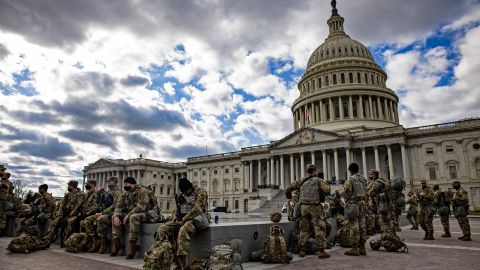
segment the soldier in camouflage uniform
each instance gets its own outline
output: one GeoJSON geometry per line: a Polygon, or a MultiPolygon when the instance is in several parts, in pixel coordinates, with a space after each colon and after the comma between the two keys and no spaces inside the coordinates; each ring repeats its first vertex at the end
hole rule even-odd
{"type": "MultiPolygon", "coordinates": [[[[55,218],[50,225],[46,237],[49,241],[53,241],[54,236],[60,227],[66,222],[68,218],[75,217],[77,213],[75,211],[84,199],[85,193],[78,188],[78,181],[72,180],[68,182],[67,187],[68,191],[60,203],[55,218]]],[[[68,227],[64,235],[66,235],[65,239],[67,239],[73,232],[68,231],[68,227]]]]}
{"type": "Polygon", "coordinates": [[[467,215],[468,213],[468,206],[469,208],[468,202],[469,202],[467,193],[461,186],[459,181],[454,181],[451,186],[456,190],[453,196],[453,200],[452,200],[455,211],[455,215],[458,221],[460,227],[464,235],[458,238],[463,241],[471,241],[471,234],[469,222],[467,215]],[[459,208],[460,207],[464,209],[464,213],[460,214],[459,208]]]}
{"type": "Polygon", "coordinates": [[[409,197],[406,203],[409,204],[409,209],[407,214],[407,218],[410,223],[413,226],[409,229],[412,230],[418,230],[418,224],[417,213],[418,203],[416,199],[415,193],[412,191],[411,190],[408,194],[409,197]]]}
{"type": "Polygon", "coordinates": [[[386,180],[379,178],[379,172],[376,170],[371,170],[369,173],[369,177],[372,176],[372,182],[368,186],[367,191],[368,196],[371,198],[379,223],[382,233],[393,232],[395,228],[393,221],[396,218],[395,213],[395,201],[391,198],[389,190],[389,184],[386,180]]]}
{"type": "Polygon", "coordinates": [[[108,228],[112,226],[112,216],[117,203],[121,200],[122,192],[118,186],[118,178],[113,176],[107,180],[108,191],[104,192],[100,190],[100,206],[95,214],[85,218],[84,223],[86,232],[92,239],[92,244],[90,247],[89,252],[98,252],[101,254],[105,254],[107,250],[108,242],[107,236],[108,228]]]}
{"type": "Polygon", "coordinates": [[[434,231],[433,225],[434,207],[433,205],[434,201],[434,194],[432,190],[427,185],[426,180],[421,180],[421,184],[422,188],[421,190],[417,190],[417,202],[419,203],[419,207],[418,220],[421,227],[425,232],[424,240],[434,240],[434,235],[433,237],[434,231]]]}
{"type": "Polygon", "coordinates": [[[285,191],[288,200],[292,198],[291,194],[293,190],[299,190],[298,199],[300,204],[301,213],[302,217],[300,221],[299,246],[299,256],[303,258],[306,254],[305,247],[311,233],[310,228],[313,227],[315,235],[315,239],[319,248],[318,258],[330,258],[329,254],[325,252],[326,244],[325,236],[326,226],[324,219],[325,216],[323,207],[321,203],[325,201],[325,195],[330,194],[330,187],[328,183],[317,176],[318,171],[316,165],[310,163],[307,167],[307,176],[302,179],[294,181],[285,191]]]}
{"type": "Polygon", "coordinates": [[[445,192],[440,189],[438,184],[434,184],[436,185],[433,185],[434,197],[434,204],[437,210],[440,217],[441,223],[444,230],[444,234],[441,235],[441,237],[451,237],[449,226],[450,204],[446,202],[445,197],[445,192]],[[448,210],[444,212],[439,209],[445,208],[448,210]]]}
{"type": "Polygon", "coordinates": [[[176,245],[176,263],[179,270],[187,269],[187,261],[186,261],[190,245],[190,240],[192,235],[197,232],[197,229],[193,223],[194,218],[202,214],[206,215],[209,218],[207,211],[208,193],[202,188],[197,186],[193,186],[189,180],[185,178],[181,178],[179,181],[179,188],[182,194],[180,196],[183,198],[176,201],[183,201],[177,208],[175,219],[160,226],[157,230],[157,236],[156,241],[160,241],[166,236],[170,238],[175,235],[177,240],[176,245]]]}
{"type": "Polygon", "coordinates": [[[124,189],[126,191],[116,205],[113,215],[112,222],[112,238],[113,246],[110,256],[116,256],[121,248],[121,241],[123,228],[126,224],[130,223],[130,229],[128,237],[129,242],[126,259],[133,259],[138,249],[137,244],[141,223],[146,221],[146,215],[149,210],[149,199],[148,190],[144,187],[137,185],[136,180],[132,177],[128,177],[124,179],[124,189]]]}
{"type": "Polygon", "coordinates": [[[39,190],[40,198],[36,199],[33,203],[33,216],[25,220],[23,223],[26,227],[33,226],[38,224],[41,226],[45,224],[48,220],[53,218],[53,216],[55,209],[55,203],[52,195],[48,193],[48,184],[43,184],[39,186],[39,190]]]}
{"type": "Polygon", "coordinates": [[[78,225],[82,223],[85,218],[96,213],[99,206],[99,193],[95,190],[96,184],[96,180],[88,180],[85,186],[87,192],[79,206],[73,211],[73,216],[69,217],[67,221],[67,230],[70,234],[69,233],[68,237],[71,233],[78,232],[78,225]]]}
{"type": "Polygon", "coordinates": [[[151,223],[155,223],[160,220],[162,220],[161,210],[158,204],[157,197],[156,199],[155,194],[151,186],[147,187],[149,198],[149,210],[147,213],[147,222],[151,223]]]}
{"type": "Polygon", "coordinates": [[[358,214],[357,218],[348,220],[348,225],[351,230],[352,236],[352,249],[346,251],[345,255],[353,256],[366,255],[365,242],[366,244],[366,229],[365,220],[367,189],[367,181],[364,176],[358,173],[359,167],[355,162],[349,165],[348,169],[351,175],[348,180],[345,181],[343,194],[346,204],[352,204],[358,206],[358,214]]]}
{"type": "MultiPolygon", "coordinates": [[[[5,206],[7,198],[9,187],[3,180],[0,180],[0,233],[0,237],[3,236],[6,230],[6,223],[5,206]]],[[[0,165],[0,179],[4,176],[6,168],[5,169],[4,165],[0,165]]]]}

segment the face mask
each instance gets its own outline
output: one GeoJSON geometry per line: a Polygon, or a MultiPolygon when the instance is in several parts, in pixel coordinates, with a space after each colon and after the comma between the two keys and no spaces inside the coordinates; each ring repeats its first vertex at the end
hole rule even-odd
{"type": "Polygon", "coordinates": [[[45,190],[41,189],[39,189],[39,193],[42,194],[46,193],[45,192],[45,190]]]}
{"type": "Polygon", "coordinates": [[[67,186],[67,191],[70,192],[71,192],[71,187],[69,186],[67,186]]]}
{"type": "Polygon", "coordinates": [[[130,191],[132,188],[129,186],[124,186],[124,190],[126,191],[130,191]]]}
{"type": "Polygon", "coordinates": [[[86,184],[85,187],[86,190],[91,190],[92,186],[90,184],[86,184]]]}
{"type": "Polygon", "coordinates": [[[457,190],[461,187],[458,186],[453,186],[454,189],[457,190]]]}
{"type": "Polygon", "coordinates": [[[371,176],[369,176],[369,180],[373,180],[373,177],[371,176]]]}

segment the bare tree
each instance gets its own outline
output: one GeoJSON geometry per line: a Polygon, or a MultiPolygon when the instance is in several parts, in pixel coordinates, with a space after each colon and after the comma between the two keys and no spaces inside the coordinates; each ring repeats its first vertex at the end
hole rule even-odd
{"type": "Polygon", "coordinates": [[[14,192],[18,197],[23,199],[24,197],[27,193],[27,191],[23,189],[26,187],[26,184],[22,183],[22,181],[20,180],[15,180],[14,182],[13,180],[14,188],[14,192]]]}

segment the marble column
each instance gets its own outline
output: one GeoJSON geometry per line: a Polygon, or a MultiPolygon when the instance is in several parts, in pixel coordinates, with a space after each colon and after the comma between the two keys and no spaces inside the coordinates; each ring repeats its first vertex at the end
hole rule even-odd
{"type": "Polygon", "coordinates": [[[374,112],[373,109],[372,99],[371,95],[368,96],[369,110],[369,117],[367,117],[371,119],[375,118],[374,112]]]}
{"type": "Polygon", "coordinates": [[[305,175],[305,169],[304,154],[302,151],[300,154],[300,168],[301,172],[300,173],[302,179],[305,175]]]}
{"type": "Polygon", "coordinates": [[[312,164],[316,164],[315,159],[315,152],[313,151],[309,152],[311,153],[311,162],[312,164]]]}
{"type": "Polygon", "coordinates": [[[350,157],[350,148],[348,147],[345,148],[346,153],[346,157],[347,169],[348,167],[349,166],[351,162],[350,157]]]}
{"type": "Polygon", "coordinates": [[[290,154],[290,183],[288,184],[292,184],[295,179],[294,164],[294,158],[293,154],[290,154]]]}
{"type": "Polygon", "coordinates": [[[324,106],[323,100],[320,100],[320,118],[322,123],[325,122],[326,122],[326,114],[324,106]]]}
{"type": "Polygon", "coordinates": [[[366,151],[365,147],[363,147],[361,148],[362,154],[362,160],[363,174],[366,175],[367,175],[367,164],[366,155],[366,151]]]}
{"type": "Polygon", "coordinates": [[[270,159],[267,159],[267,177],[266,182],[265,184],[269,186],[271,185],[271,170],[270,172],[271,164],[270,159]]]}
{"type": "Polygon", "coordinates": [[[339,96],[338,99],[339,112],[340,120],[343,120],[344,118],[344,114],[343,101],[341,96],[339,96]]]}
{"type": "Polygon", "coordinates": [[[280,157],[280,189],[284,189],[285,188],[285,184],[284,175],[285,174],[284,169],[284,158],[282,154],[280,157]]]}
{"type": "Polygon", "coordinates": [[[350,94],[349,99],[349,119],[353,119],[354,118],[353,115],[353,104],[352,97],[350,94]]]}
{"type": "Polygon", "coordinates": [[[408,169],[408,157],[407,159],[405,144],[403,143],[401,143],[401,149],[402,163],[403,175],[405,182],[410,184],[410,189],[412,189],[413,185],[414,184],[410,181],[410,177],[408,169]]]}
{"type": "Polygon", "coordinates": [[[375,164],[375,169],[380,172],[380,164],[379,159],[378,146],[374,146],[374,150],[375,164]]]}
{"type": "Polygon", "coordinates": [[[389,110],[387,104],[387,100],[388,99],[384,98],[384,119],[386,120],[390,120],[389,110]]]}
{"type": "Polygon", "coordinates": [[[262,168],[261,159],[259,159],[258,162],[258,175],[257,186],[259,185],[263,185],[262,180],[261,172],[262,168]]]}
{"type": "Polygon", "coordinates": [[[316,122],[316,114],[315,109],[314,102],[312,102],[311,105],[310,123],[311,124],[316,122]]]}
{"type": "Polygon", "coordinates": [[[275,185],[275,161],[274,157],[271,157],[270,164],[270,183],[269,181],[270,186],[275,185]]]}
{"type": "Polygon", "coordinates": [[[389,177],[390,179],[394,179],[395,175],[394,176],[393,159],[392,153],[391,146],[390,144],[387,144],[387,153],[388,157],[389,171],[389,177]]]}
{"type": "Polygon", "coordinates": [[[324,149],[321,150],[322,154],[322,159],[323,171],[325,179],[328,179],[327,168],[327,161],[326,150],[324,149]]]}
{"type": "Polygon", "coordinates": [[[338,155],[338,150],[336,147],[334,150],[334,168],[335,176],[337,180],[338,182],[339,180],[339,172],[338,155]]]}
{"type": "Polygon", "coordinates": [[[253,160],[249,162],[249,189],[248,189],[251,194],[253,187],[253,160]]]}
{"type": "Polygon", "coordinates": [[[359,99],[358,106],[356,107],[360,110],[359,111],[358,115],[360,119],[363,119],[364,118],[364,114],[363,101],[362,97],[360,94],[359,99]]]}
{"type": "Polygon", "coordinates": [[[330,117],[330,121],[334,121],[335,118],[333,105],[332,98],[329,98],[329,105],[330,117]]]}
{"type": "Polygon", "coordinates": [[[385,119],[383,112],[381,103],[380,99],[381,98],[377,96],[376,98],[377,100],[378,117],[380,119],[385,119]]]}

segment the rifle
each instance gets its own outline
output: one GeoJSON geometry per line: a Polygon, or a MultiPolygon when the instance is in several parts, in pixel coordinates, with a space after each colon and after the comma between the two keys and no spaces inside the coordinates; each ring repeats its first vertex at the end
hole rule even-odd
{"type": "Polygon", "coordinates": [[[185,198],[181,195],[176,194],[175,197],[176,208],[175,219],[177,221],[182,219],[182,218],[186,215],[181,213],[181,205],[185,203],[187,203],[186,202],[185,198]]]}

